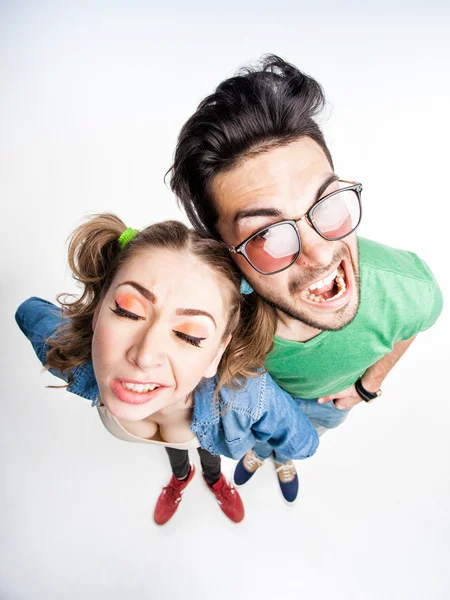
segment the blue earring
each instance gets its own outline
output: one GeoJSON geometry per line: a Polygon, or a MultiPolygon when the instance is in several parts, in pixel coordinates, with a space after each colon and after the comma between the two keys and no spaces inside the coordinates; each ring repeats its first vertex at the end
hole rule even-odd
{"type": "Polygon", "coordinates": [[[240,290],[241,294],[245,295],[249,295],[250,294],[254,291],[250,284],[243,278],[241,281],[240,290]]]}

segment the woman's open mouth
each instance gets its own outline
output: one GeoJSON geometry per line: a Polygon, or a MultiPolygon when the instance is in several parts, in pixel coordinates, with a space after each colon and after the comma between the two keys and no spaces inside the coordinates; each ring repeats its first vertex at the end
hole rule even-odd
{"type": "Polygon", "coordinates": [[[167,387],[161,384],[153,382],[144,382],[146,383],[128,381],[126,380],[114,379],[111,383],[111,388],[116,397],[124,403],[137,405],[144,404],[154,399],[161,391],[167,387]]]}
{"type": "Polygon", "coordinates": [[[336,309],[345,306],[351,297],[352,286],[350,278],[348,274],[350,268],[343,259],[340,264],[325,277],[312,283],[300,292],[300,296],[302,300],[320,309],[336,309]]]}

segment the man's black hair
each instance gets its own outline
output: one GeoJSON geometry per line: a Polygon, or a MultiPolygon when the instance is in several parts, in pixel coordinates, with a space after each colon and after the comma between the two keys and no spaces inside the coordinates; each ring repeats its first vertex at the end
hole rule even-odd
{"type": "Polygon", "coordinates": [[[196,111],[183,127],[178,138],[171,174],[171,187],[194,227],[207,235],[218,237],[216,229],[217,215],[210,189],[210,183],[217,174],[229,170],[245,158],[289,143],[303,137],[309,137],[321,147],[332,167],[333,162],[321,131],[314,118],[324,108],[325,100],[322,88],[316,81],[276,55],[265,55],[257,66],[243,67],[237,75],[222,82],[213,93],[202,101],[196,111]]]}

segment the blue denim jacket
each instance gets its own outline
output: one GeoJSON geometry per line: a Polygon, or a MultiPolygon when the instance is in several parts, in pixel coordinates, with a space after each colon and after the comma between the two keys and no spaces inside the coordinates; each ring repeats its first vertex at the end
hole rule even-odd
{"type": "MultiPolygon", "coordinates": [[[[233,390],[222,387],[219,393],[220,401],[213,398],[217,383],[217,378],[203,379],[194,392],[194,406],[191,429],[196,435],[201,446],[213,454],[239,459],[259,441],[266,442],[272,446],[277,461],[282,462],[292,459],[302,459],[310,457],[316,451],[319,441],[316,431],[295,400],[275,383],[267,372],[253,378],[248,378],[243,389],[233,390]]],[[[46,341],[56,330],[61,323],[61,313],[59,308],[43,299],[32,297],[21,304],[15,313],[16,321],[22,331],[30,341],[40,361],[44,366],[49,348],[46,341]]],[[[92,406],[98,406],[99,392],[93,369],[92,361],[88,361],[72,370],[73,382],[67,387],[68,391],[92,401],[92,406]]],[[[51,368],[50,372],[60,378],[65,379],[61,373],[51,368]]]]}

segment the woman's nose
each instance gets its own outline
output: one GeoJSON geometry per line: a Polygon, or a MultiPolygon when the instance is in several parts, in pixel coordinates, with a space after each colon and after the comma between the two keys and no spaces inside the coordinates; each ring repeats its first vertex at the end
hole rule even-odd
{"type": "Polygon", "coordinates": [[[167,340],[164,339],[164,333],[156,326],[152,325],[148,329],[141,331],[129,349],[127,355],[128,360],[142,370],[161,367],[165,363],[166,357],[164,349],[167,345],[167,340]]]}

